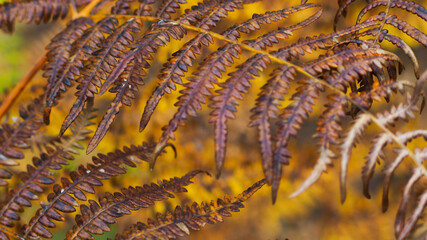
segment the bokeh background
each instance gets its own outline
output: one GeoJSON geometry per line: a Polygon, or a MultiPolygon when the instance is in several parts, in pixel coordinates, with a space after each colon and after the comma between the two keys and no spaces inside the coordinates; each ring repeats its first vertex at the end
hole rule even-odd
{"type": "MultiPolygon", "coordinates": [[[[316,141],[311,137],[315,132],[317,117],[323,110],[321,102],[315,107],[314,114],[303,126],[299,136],[290,143],[292,156],[290,165],[285,167],[276,205],[271,204],[271,189],[265,186],[246,203],[246,208],[221,224],[209,225],[199,232],[193,232],[187,239],[280,239],[394,239],[393,225],[403,186],[410,175],[411,161],[406,161],[393,178],[389,211],[381,213],[382,174],[380,169],[384,166],[384,162],[378,167],[371,186],[372,199],[365,199],[362,194],[361,169],[371,141],[379,130],[370,126],[366,135],[353,152],[348,175],[348,196],[344,205],[339,204],[339,158],[316,184],[296,198],[288,198],[309,174],[318,157],[316,141]]],[[[230,129],[226,162],[220,178],[201,176],[196,177],[187,194],[179,194],[177,198],[121,219],[111,234],[97,238],[105,239],[135,221],[144,221],[155,213],[173,209],[175,205],[196,202],[209,201],[225,194],[236,195],[263,177],[258,146],[256,129],[248,128],[249,111],[256,97],[254,91],[260,88],[268,75],[253,82],[254,86],[239,110],[237,120],[229,122],[230,129]]],[[[209,111],[204,107],[198,118],[192,118],[177,133],[177,139],[173,142],[179,152],[176,160],[171,150],[159,158],[153,171],[149,170],[146,164],[137,169],[130,169],[128,174],[113,180],[101,191],[116,191],[123,187],[139,185],[158,179],[180,176],[194,169],[202,169],[215,173],[213,142],[213,126],[207,123],[209,111]]],[[[161,133],[160,129],[174,115],[176,93],[166,96],[153,117],[146,131],[139,133],[138,126],[143,107],[155,83],[155,78],[161,65],[154,67],[147,78],[147,87],[141,91],[139,101],[131,107],[123,108],[106,137],[90,157],[82,153],[66,170],[72,170],[90,160],[92,155],[98,152],[106,153],[122,146],[158,139],[161,133]]],[[[53,36],[65,26],[65,22],[35,26],[18,24],[14,35],[0,34],[0,90],[5,93],[27,73],[42,54],[46,45],[53,36]]],[[[302,36],[333,32],[333,19],[338,6],[335,0],[317,0],[312,2],[321,4],[324,10],[322,17],[315,23],[301,31],[297,31],[286,43],[292,42],[302,36]]],[[[248,6],[245,10],[233,12],[224,25],[229,26],[235,21],[239,22],[257,13],[289,7],[299,3],[295,1],[266,0],[248,6]]],[[[45,80],[39,73],[14,105],[4,121],[12,121],[19,108],[42,91],[45,80]]],[[[72,94],[68,94],[59,106],[52,111],[52,123],[42,129],[44,134],[55,136],[72,102],[72,94]]],[[[396,129],[427,129],[427,110],[408,122],[397,124],[396,129]]],[[[349,16],[341,20],[338,27],[354,25],[356,15],[365,2],[357,1],[350,9],[349,16]]],[[[427,69],[427,51],[414,41],[408,40],[419,59],[422,71],[427,69]]],[[[383,45],[400,55],[407,66],[400,78],[415,81],[412,68],[408,58],[391,46],[383,45]]],[[[164,63],[177,47],[173,41],[170,47],[161,49],[155,59],[164,63]]],[[[107,108],[111,97],[106,95],[96,101],[95,105],[99,110],[98,122],[107,108]]],[[[300,17],[296,15],[287,20],[263,29],[264,31],[297,22],[300,17]]],[[[61,238],[70,227],[74,218],[70,215],[62,228],[58,228],[57,239],[61,238]]],[[[23,167],[39,150],[34,148],[26,151],[27,158],[21,163],[23,167]]],[[[406,17],[406,21],[411,21],[426,32],[427,26],[414,17],[406,17]]],[[[418,239],[425,233],[424,223],[420,220],[420,227],[411,238],[418,239]]],[[[377,103],[371,111],[376,112],[388,108],[385,104],[377,103]]],[[[410,147],[426,147],[425,140],[412,142],[410,147]]],[[[25,216],[31,216],[37,208],[33,207],[25,212],[25,216]]],[[[403,96],[393,95],[392,102],[402,101],[403,96]]],[[[349,116],[343,123],[347,128],[352,120],[349,116]]],[[[194,0],[184,5],[183,10],[198,1],[194,0]]],[[[394,155],[391,150],[384,154],[391,159],[394,155]]],[[[426,7],[427,1],[417,1],[426,7]]],[[[391,10],[399,14],[403,11],[391,10]]],[[[303,14],[314,13],[309,10],[303,14]]],[[[251,54],[245,53],[243,59],[251,54]]],[[[46,139],[34,139],[41,142],[46,139]]],[[[420,183],[420,188],[427,186],[420,183]]],[[[218,42],[212,49],[218,47],[218,42]]]]}

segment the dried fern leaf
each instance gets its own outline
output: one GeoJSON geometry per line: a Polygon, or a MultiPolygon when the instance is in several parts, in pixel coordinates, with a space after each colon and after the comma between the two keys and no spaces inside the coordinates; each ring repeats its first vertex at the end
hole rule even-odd
{"type": "Polygon", "coordinates": [[[108,225],[116,223],[116,219],[129,214],[142,208],[146,208],[156,203],[153,201],[163,201],[174,196],[171,192],[175,193],[186,192],[185,186],[187,186],[192,183],[190,180],[199,173],[203,173],[203,171],[194,171],[189,173],[181,178],[174,178],[167,180],[159,181],[159,185],[153,183],[135,187],[130,187],[122,189],[121,192],[107,193],[100,197],[98,202],[89,199],[89,206],[85,205],[80,206],[81,214],[76,215],[75,219],[77,224],[71,230],[67,232],[66,239],[93,239],[92,234],[101,235],[111,230],[108,225]]]}
{"type": "Polygon", "coordinates": [[[52,79],[52,84],[48,84],[45,97],[46,106],[45,111],[44,120],[47,124],[49,121],[50,110],[58,98],[58,94],[65,91],[80,74],[84,67],[84,62],[88,60],[92,53],[101,47],[101,43],[104,39],[103,34],[110,34],[114,27],[114,18],[105,18],[84,31],[83,35],[72,44],[69,56],[70,57],[63,68],[61,74],[52,79]]]}
{"type": "Polygon", "coordinates": [[[309,80],[305,81],[300,81],[300,85],[297,89],[295,94],[290,98],[293,102],[281,110],[279,117],[278,130],[274,137],[276,143],[273,151],[272,184],[272,201],[275,202],[277,198],[277,193],[280,182],[282,171],[282,165],[288,165],[290,156],[289,150],[287,148],[288,142],[291,137],[295,137],[301,125],[306,118],[308,118],[309,113],[312,112],[312,107],[315,103],[315,101],[319,96],[319,92],[323,87],[319,84],[309,80]]]}
{"type": "Polygon", "coordinates": [[[326,171],[328,165],[332,164],[332,159],[337,157],[331,150],[331,146],[339,143],[340,133],[342,130],[341,126],[338,121],[346,116],[344,107],[347,102],[347,98],[334,94],[328,96],[329,102],[325,106],[326,108],[319,119],[317,131],[315,137],[319,139],[318,143],[320,147],[319,153],[319,157],[315,165],[311,174],[304,181],[298,189],[290,195],[291,198],[297,196],[303,192],[319,179],[322,173],[326,171]]]}
{"type": "Polygon", "coordinates": [[[427,12],[425,8],[417,3],[412,1],[398,0],[391,0],[389,5],[389,1],[376,0],[369,3],[365,5],[363,9],[359,12],[356,23],[359,23],[365,14],[375,8],[382,6],[388,6],[388,4],[390,8],[398,8],[406,11],[417,16],[426,21],[427,21],[427,12]]]}
{"type": "Polygon", "coordinates": [[[186,3],[186,0],[163,0],[158,10],[156,11],[155,16],[158,17],[165,19],[171,19],[171,15],[169,14],[175,13],[178,8],[180,8],[180,4],[182,4],[186,3]]]}
{"type": "Polygon", "coordinates": [[[64,84],[62,77],[66,71],[66,67],[69,63],[69,59],[72,55],[71,56],[72,44],[78,39],[82,36],[84,31],[94,23],[88,18],[78,18],[67,25],[67,27],[53,38],[50,44],[45,48],[48,49],[46,64],[42,67],[44,71],[43,76],[48,78],[48,83],[46,87],[47,91],[46,96],[52,95],[52,91],[57,84],[56,91],[53,95],[56,95],[60,89],[64,91],[66,87],[71,85],[71,82],[67,82],[64,84]]]}
{"type": "Polygon", "coordinates": [[[96,131],[89,144],[86,152],[88,153],[92,152],[102,139],[104,137],[119,111],[122,105],[131,106],[131,101],[135,98],[138,91],[138,86],[143,84],[142,78],[145,74],[144,70],[139,67],[138,60],[133,60],[136,61],[132,64],[129,64],[127,68],[122,76],[121,82],[117,82],[115,87],[111,88],[109,92],[116,93],[116,97],[114,99],[110,104],[110,106],[107,111],[97,128],[96,131]]]}
{"type": "Polygon", "coordinates": [[[414,185],[422,178],[424,174],[423,174],[421,169],[418,168],[414,169],[414,170],[412,175],[405,186],[402,199],[396,216],[395,225],[395,233],[397,238],[400,239],[404,239],[409,232],[408,231],[404,232],[402,230],[406,227],[405,220],[406,213],[409,201],[411,197],[411,193],[413,190],[414,185]]]}
{"type": "Polygon", "coordinates": [[[341,170],[340,179],[341,199],[341,203],[345,202],[346,196],[346,180],[349,158],[350,160],[351,152],[352,148],[355,143],[356,139],[361,136],[364,132],[366,128],[372,121],[371,117],[367,114],[361,114],[356,120],[350,129],[347,133],[345,138],[341,146],[341,170]]]}
{"type": "Polygon", "coordinates": [[[250,81],[256,77],[260,76],[259,73],[267,68],[267,64],[270,63],[270,59],[264,55],[258,54],[249,59],[243,64],[239,65],[237,70],[229,74],[230,77],[224,82],[219,84],[220,88],[211,99],[213,103],[209,106],[212,110],[209,122],[214,124],[215,132],[214,136],[215,146],[215,159],[218,175],[221,171],[225,157],[227,133],[228,133],[226,119],[234,119],[237,108],[238,101],[243,99],[243,95],[246,94],[251,85],[250,86],[250,81]]]}
{"type": "Polygon", "coordinates": [[[6,2],[0,5],[0,29],[7,33],[12,33],[14,30],[14,25],[15,21],[29,23],[34,22],[38,24],[42,22],[47,23],[45,22],[54,21],[60,19],[64,19],[67,15],[69,11],[69,2],[65,0],[34,0],[30,1],[23,1],[19,2],[15,1],[11,2],[6,2]]]}
{"type": "Polygon", "coordinates": [[[44,187],[52,184],[56,181],[52,177],[53,171],[62,169],[62,165],[68,165],[68,161],[72,160],[75,158],[72,156],[79,153],[75,149],[83,149],[83,146],[77,141],[82,141],[88,139],[88,134],[92,132],[85,128],[93,124],[90,120],[94,118],[93,110],[87,110],[85,109],[83,114],[72,127],[73,133],[71,136],[66,136],[62,139],[57,140],[47,147],[46,151],[39,156],[32,159],[33,165],[27,165],[27,171],[19,174],[21,180],[19,185],[10,191],[7,197],[7,201],[0,205],[0,224],[6,227],[12,227],[14,226],[13,222],[20,220],[20,214],[24,211],[24,207],[32,207],[31,201],[38,200],[40,194],[44,192],[44,187]]]}
{"type": "MultiPolygon", "coordinates": [[[[270,59],[264,55],[260,54],[256,54],[242,64],[238,66],[236,71],[229,73],[230,78],[229,78],[223,83],[219,83],[220,89],[216,91],[217,95],[210,97],[213,103],[209,105],[212,110],[209,122],[213,123],[215,128],[215,135],[214,139],[215,143],[215,159],[217,170],[217,174],[220,174],[225,157],[227,133],[227,119],[234,119],[235,114],[233,113],[237,111],[238,100],[243,99],[243,95],[247,92],[250,87],[250,81],[255,77],[259,77],[261,72],[267,68],[267,64],[270,64],[270,59]]],[[[323,13],[319,11],[300,23],[286,28],[282,28],[272,34],[280,33],[280,38],[287,38],[291,31],[301,28],[308,25],[314,21],[323,13]]],[[[264,50],[264,48],[271,46],[275,43],[278,43],[276,36],[272,39],[269,32],[261,37],[254,40],[246,41],[247,45],[264,50]]],[[[271,182],[271,178],[266,176],[268,182],[271,182]]]]}
{"type": "Polygon", "coordinates": [[[385,23],[393,26],[400,30],[402,32],[414,39],[424,46],[427,47],[427,35],[415,27],[405,21],[400,19],[396,16],[392,15],[388,16],[385,23]]]}
{"type": "Polygon", "coordinates": [[[102,48],[92,53],[92,55],[85,64],[85,67],[80,77],[77,81],[79,84],[77,88],[78,90],[76,94],[77,100],[70,110],[60,130],[60,134],[61,136],[78,115],[84,106],[88,98],[93,98],[101,86],[111,84],[108,82],[101,83],[107,78],[107,74],[111,73],[112,69],[117,63],[115,57],[119,55],[121,51],[125,49],[133,40],[131,33],[140,31],[138,27],[139,23],[135,19],[131,19],[114,30],[111,35],[108,36],[102,44],[102,48]]]}
{"type": "Polygon", "coordinates": [[[242,203],[250,197],[265,184],[265,180],[261,180],[236,197],[232,198],[225,196],[224,199],[219,199],[210,203],[203,203],[199,205],[193,202],[192,206],[176,207],[173,213],[167,212],[165,215],[161,214],[157,214],[156,220],[148,219],[147,224],[139,222],[127,229],[123,233],[116,235],[115,239],[119,240],[126,239],[169,239],[190,234],[190,230],[199,230],[207,223],[213,224],[218,222],[222,222],[224,217],[230,217],[232,212],[239,212],[244,206],[242,203]]]}
{"type": "Polygon", "coordinates": [[[271,185],[273,181],[273,153],[270,124],[270,119],[274,119],[278,117],[280,104],[279,102],[285,100],[284,97],[287,93],[290,86],[290,82],[295,78],[296,72],[294,68],[285,66],[274,71],[271,77],[262,88],[256,101],[256,106],[250,111],[252,112],[251,119],[249,126],[256,127],[258,128],[259,140],[262,156],[262,164],[267,183],[271,185]]]}
{"type": "Polygon", "coordinates": [[[20,151],[30,147],[28,142],[32,136],[36,134],[43,124],[41,115],[42,111],[42,102],[41,98],[35,98],[29,105],[24,108],[22,107],[19,112],[20,118],[23,120],[18,120],[11,124],[3,123],[0,128],[0,186],[7,186],[8,182],[4,179],[10,179],[13,175],[7,170],[3,168],[5,167],[20,165],[16,160],[24,158],[24,154],[20,151]]]}
{"type": "MultiPolygon", "coordinates": [[[[147,102],[144,112],[140,126],[140,132],[144,129],[151,117],[152,111],[146,111],[145,109],[152,109],[154,110],[164,94],[176,89],[176,84],[182,84],[182,78],[188,70],[188,67],[192,66],[194,61],[201,52],[202,47],[208,47],[213,41],[212,37],[206,33],[199,33],[198,35],[189,41],[187,41],[181,49],[174,53],[164,66],[159,75],[157,81],[158,85],[147,102]]],[[[236,9],[241,9],[243,6],[241,0],[227,0],[218,5],[209,6],[213,9],[208,14],[195,24],[195,26],[203,29],[208,30],[216,26],[216,23],[227,16],[228,12],[233,11],[236,9]]]]}
{"type": "MultiPolygon", "coordinates": [[[[267,24],[273,21],[278,21],[288,17],[291,13],[318,6],[314,4],[308,4],[278,11],[270,12],[263,14],[254,14],[251,19],[235,26],[231,27],[222,33],[222,35],[228,38],[236,40],[240,37],[239,32],[248,33],[259,29],[261,24],[267,24]]],[[[216,68],[226,71],[221,62],[225,60],[225,64],[233,62],[228,55],[228,50],[240,52],[240,48],[234,44],[227,44],[218,50],[218,54],[214,53],[207,57],[206,59],[210,59],[209,61],[205,60],[200,66],[199,69],[203,69],[207,71],[209,69],[216,68]],[[226,58],[227,59],[222,59],[224,53],[226,58]],[[207,69],[206,65],[212,66],[207,69]]],[[[175,89],[175,85],[169,81],[158,87],[156,89],[150,97],[144,110],[140,125],[140,131],[142,131],[146,126],[153,112],[165,91],[167,93],[175,89]]],[[[175,121],[173,124],[169,124],[174,127],[168,129],[168,134],[164,134],[163,140],[166,137],[174,139],[172,134],[176,129],[172,129],[178,126],[175,121]]],[[[182,68],[178,73],[183,76],[187,68],[186,64],[181,64],[182,68]]],[[[267,35],[257,40],[252,40],[258,42],[251,44],[254,45],[260,43],[267,39],[268,35],[267,35]]],[[[177,77],[175,83],[181,83],[181,79],[177,77]]],[[[207,34],[199,34],[198,37],[207,37],[207,34]]],[[[205,76],[199,72],[197,72],[198,77],[205,76]]],[[[169,139],[166,139],[160,142],[165,142],[169,139]]],[[[205,40],[206,44],[210,43],[205,40]]],[[[232,56],[237,58],[237,55],[232,56]]],[[[188,61],[189,64],[192,61],[188,61]]],[[[175,57],[171,59],[176,59],[175,57]]],[[[183,113],[177,115],[182,115],[183,113]]]]}
{"type": "Polygon", "coordinates": [[[78,201],[87,201],[86,194],[95,194],[94,186],[103,186],[101,181],[106,180],[118,175],[126,173],[125,166],[132,167],[136,167],[135,162],[147,161],[148,157],[147,154],[151,154],[153,146],[147,145],[136,146],[132,145],[131,147],[124,147],[123,150],[117,150],[106,155],[100,153],[92,159],[93,164],[88,164],[87,167],[79,166],[78,170],[70,173],[70,178],[61,178],[61,184],[54,184],[53,192],[48,195],[48,203],[37,210],[36,214],[24,228],[24,238],[33,237],[53,238],[52,233],[47,229],[56,227],[53,221],[64,221],[63,213],[67,213],[74,212],[79,205],[78,201]]]}

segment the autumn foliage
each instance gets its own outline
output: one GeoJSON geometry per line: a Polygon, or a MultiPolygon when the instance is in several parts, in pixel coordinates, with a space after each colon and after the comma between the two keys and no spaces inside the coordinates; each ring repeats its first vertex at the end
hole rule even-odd
{"type": "MultiPolygon", "coordinates": [[[[351,178],[350,191],[354,192],[355,172],[361,172],[362,194],[369,199],[382,190],[382,212],[395,207],[394,236],[398,239],[427,237],[427,228],[424,222],[427,193],[426,147],[427,131],[421,115],[425,103],[423,87],[427,79],[424,60],[419,61],[419,53],[427,46],[425,2],[398,0],[360,2],[352,0],[339,0],[337,6],[325,1],[285,3],[256,0],[211,0],[197,1],[175,0],[39,0],[13,1],[0,4],[0,28],[5,33],[14,33],[17,23],[50,23],[63,24],[50,40],[40,58],[29,73],[12,89],[5,92],[0,109],[3,122],[0,128],[0,185],[2,197],[0,204],[0,239],[37,239],[41,238],[92,239],[97,235],[119,239],[170,239],[190,234],[192,230],[200,230],[207,223],[217,223],[244,207],[243,203],[264,185],[269,185],[273,207],[260,192],[260,200],[245,211],[266,211],[279,205],[280,213],[287,211],[283,198],[303,199],[310,190],[337,187],[320,183],[332,164],[339,172],[332,181],[339,186],[341,204],[348,198],[348,182],[351,178]],[[174,202],[170,200],[184,191],[196,174],[214,172],[217,179],[203,180],[198,187],[212,196],[220,184],[223,190],[240,193],[210,202],[196,203],[201,194],[193,193],[174,202]],[[153,206],[156,201],[162,202],[161,213],[152,213],[146,222],[139,217],[123,217],[153,206]],[[183,176],[146,184],[162,174],[169,176],[183,176]],[[252,164],[254,159],[260,159],[261,164],[252,164]],[[245,182],[232,179],[246,177],[245,182]]],[[[248,221],[257,226],[259,216],[255,214],[248,221]]],[[[320,234],[312,238],[334,239],[332,235],[320,234]]],[[[283,237],[257,234],[262,239],[283,237]]],[[[342,223],[347,221],[337,217],[333,220],[342,223]]],[[[289,216],[284,222],[297,221],[289,216]]],[[[332,208],[340,206],[336,200],[332,208]]],[[[216,236],[208,231],[205,236],[216,236]]]]}

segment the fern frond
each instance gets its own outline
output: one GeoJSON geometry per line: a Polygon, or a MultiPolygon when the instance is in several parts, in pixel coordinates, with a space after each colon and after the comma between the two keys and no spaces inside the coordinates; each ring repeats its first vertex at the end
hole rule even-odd
{"type": "MultiPolygon", "coordinates": [[[[44,119],[45,123],[49,123],[50,110],[58,98],[58,94],[65,91],[80,74],[84,67],[84,63],[91,55],[95,51],[99,49],[104,38],[103,34],[110,34],[114,27],[114,18],[105,18],[87,29],[80,38],[73,42],[70,50],[69,57],[70,57],[67,61],[61,72],[61,74],[52,79],[51,84],[47,84],[47,89],[45,95],[46,108],[45,109],[44,119]]],[[[91,25],[94,23],[88,23],[91,25]]]]}
{"type": "Polygon", "coordinates": [[[296,93],[289,99],[293,102],[281,110],[279,117],[278,130],[274,137],[276,144],[273,153],[273,158],[272,197],[273,203],[276,201],[278,188],[279,187],[282,171],[282,165],[288,165],[289,163],[290,153],[287,147],[289,139],[296,136],[299,129],[304,120],[308,117],[310,112],[312,112],[312,107],[315,103],[315,101],[319,96],[319,91],[322,90],[322,86],[309,80],[305,81],[300,81],[301,85],[297,88],[296,93]]]}
{"type": "MultiPolygon", "coordinates": [[[[309,8],[318,6],[314,4],[308,4],[278,11],[270,12],[263,14],[254,14],[251,19],[240,24],[229,28],[221,34],[223,36],[227,38],[236,39],[240,38],[239,32],[248,33],[259,29],[261,24],[267,24],[273,21],[278,21],[288,17],[290,14],[309,8]]],[[[225,71],[225,65],[231,64],[233,57],[237,58],[237,54],[232,54],[230,58],[228,51],[239,52],[242,50],[234,44],[229,43],[219,49],[215,52],[208,56],[204,62],[200,64],[199,69],[203,69],[203,71],[198,71],[193,74],[199,79],[206,75],[204,74],[209,74],[209,70],[216,70],[214,68],[220,69],[220,71],[225,71]]],[[[161,97],[159,94],[164,95],[160,88],[156,88],[148,101],[141,119],[140,127],[140,131],[145,128],[151,116],[161,97]]],[[[174,139],[172,134],[178,125],[176,122],[171,122],[164,135],[162,142],[166,142],[170,138],[174,139]]],[[[268,35],[252,41],[257,41],[257,43],[251,43],[254,45],[260,43],[268,38],[268,35]]],[[[173,83],[170,89],[167,84],[164,88],[167,90],[175,89],[173,83]]],[[[184,114],[182,110],[178,110],[180,113],[176,115],[175,119],[184,114]]],[[[204,34],[200,34],[197,36],[210,36],[205,33],[204,34]]],[[[198,105],[201,103],[197,101],[194,105],[198,105]]],[[[198,81],[189,80],[195,82],[200,82],[198,81]]],[[[215,74],[219,77],[219,73],[215,74]]],[[[212,80],[210,83],[214,83],[212,80]]]]}
{"type": "Polygon", "coordinates": [[[352,127],[347,133],[344,141],[341,146],[341,171],[340,178],[341,200],[342,204],[346,198],[346,179],[348,164],[351,154],[352,148],[357,138],[361,136],[364,132],[366,128],[372,121],[371,117],[367,114],[361,114],[356,120],[352,127]]]}
{"type": "Polygon", "coordinates": [[[88,138],[88,134],[92,132],[85,128],[93,123],[89,121],[94,118],[91,110],[84,110],[84,114],[80,117],[72,127],[73,135],[64,137],[64,139],[60,139],[53,142],[51,146],[47,146],[46,152],[42,153],[39,157],[35,157],[32,159],[33,165],[27,165],[27,171],[20,174],[21,181],[17,187],[13,188],[7,197],[7,201],[1,204],[0,217],[0,224],[6,227],[13,227],[13,221],[18,221],[20,218],[20,213],[24,211],[24,207],[30,207],[33,200],[37,200],[39,195],[44,191],[43,187],[54,183],[54,179],[52,177],[52,171],[54,171],[62,169],[62,165],[68,165],[68,161],[72,160],[75,158],[72,156],[79,153],[75,149],[83,149],[83,146],[77,141],[82,141],[88,138]]]}
{"type": "Polygon", "coordinates": [[[153,6],[152,6],[155,2],[155,0],[140,0],[137,8],[133,8],[131,7],[135,7],[133,3],[137,1],[134,0],[120,0],[116,1],[114,6],[111,9],[111,13],[115,15],[129,15],[133,14],[139,16],[149,16],[153,8],[153,6]]]}
{"type": "MultiPolygon", "coordinates": [[[[138,25],[140,24],[137,20],[132,19],[113,30],[112,34],[108,36],[102,44],[102,48],[100,50],[93,52],[91,57],[84,63],[85,68],[80,77],[77,81],[79,84],[77,88],[78,92],[76,93],[77,101],[72,107],[63,124],[60,131],[61,136],[69,126],[75,119],[85,104],[88,98],[92,98],[98,92],[97,88],[101,88],[102,85],[107,85],[111,83],[105,81],[103,84],[101,80],[105,80],[108,73],[111,73],[112,69],[117,63],[115,56],[117,56],[134,40],[131,34],[139,31],[138,25]]],[[[113,20],[117,25],[117,20],[113,20]]]]}
{"type": "MultiPolygon", "coordinates": [[[[53,38],[50,44],[45,48],[48,50],[46,63],[43,68],[44,71],[43,76],[48,78],[48,83],[46,87],[47,90],[50,91],[59,80],[61,85],[57,87],[64,89],[66,84],[61,81],[61,75],[63,75],[65,68],[68,63],[68,59],[72,56],[71,54],[72,44],[78,39],[82,36],[84,31],[94,23],[88,18],[79,18],[74,20],[62,31],[53,38]]],[[[68,83],[68,87],[69,85],[72,83],[68,83]]],[[[49,92],[46,95],[49,95],[49,92]]]]}
{"type": "Polygon", "coordinates": [[[176,12],[176,9],[180,8],[180,4],[182,4],[186,3],[186,0],[163,0],[158,10],[156,11],[155,16],[158,17],[165,19],[171,19],[171,14],[176,12]]]}
{"type": "Polygon", "coordinates": [[[92,234],[101,235],[110,230],[109,225],[115,223],[117,218],[119,218],[125,215],[131,214],[131,211],[136,211],[142,208],[146,208],[154,204],[154,201],[162,201],[166,199],[175,197],[172,193],[186,192],[185,186],[186,186],[192,183],[190,180],[199,173],[203,173],[203,171],[193,171],[180,178],[175,178],[168,180],[159,181],[159,185],[155,184],[154,183],[136,187],[130,187],[122,189],[121,192],[112,193],[107,193],[100,197],[98,202],[89,199],[89,206],[85,205],[80,206],[81,214],[75,216],[76,222],[77,223],[71,230],[67,232],[66,239],[93,239],[92,234]]]}
{"type": "Polygon", "coordinates": [[[313,136],[319,139],[318,143],[320,147],[319,152],[319,157],[314,167],[312,172],[309,177],[307,177],[298,189],[289,196],[294,198],[303,192],[315,182],[319,179],[322,173],[326,171],[328,165],[332,164],[332,159],[337,157],[331,149],[331,146],[339,143],[340,133],[342,131],[342,127],[339,123],[340,119],[342,119],[346,116],[345,109],[345,104],[348,102],[346,98],[334,94],[327,96],[330,102],[325,105],[325,109],[322,114],[317,123],[318,126],[316,134],[313,136]]]}
{"type": "Polygon", "coordinates": [[[289,88],[290,81],[295,78],[296,72],[294,68],[285,66],[275,70],[272,76],[262,88],[258,98],[257,98],[255,107],[251,110],[252,114],[251,119],[250,126],[258,126],[259,142],[261,149],[264,174],[268,184],[272,184],[273,180],[273,152],[271,140],[270,119],[273,118],[277,118],[280,106],[279,101],[283,101],[286,94],[289,88]]]}
{"type": "Polygon", "coordinates": [[[413,227],[421,213],[426,203],[427,199],[425,192],[421,196],[419,203],[415,211],[411,217],[408,222],[405,223],[405,218],[408,205],[414,186],[424,175],[421,169],[417,168],[413,171],[412,177],[408,181],[404,189],[402,199],[396,216],[395,225],[395,231],[397,239],[405,239],[409,233],[409,232],[413,227]]]}
{"type": "Polygon", "coordinates": [[[90,153],[99,143],[105,135],[110,126],[114,120],[120,109],[123,105],[127,106],[131,106],[132,101],[136,96],[138,92],[138,86],[144,84],[142,78],[145,74],[144,70],[141,69],[138,60],[133,60],[136,62],[129,64],[122,77],[121,82],[117,82],[115,87],[111,88],[109,91],[116,94],[116,96],[100,122],[93,137],[90,142],[87,149],[87,153],[90,153]]]}
{"type": "MultiPolygon", "coordinates": [[[[157,80],[158,85],[148,100],[145,108],[150,107],[147,109],[155,109],[158,103],[164,94],[176,89],[175,84],[182,84],[182,78],[188,70],[188,67],[192,66],[194,61],[201,52],[202,47],[208,47],[213,41],[212,37],[208,34],[204,33],[199,33],[196,37],[185,43],[181,49],[174,53],[164,66],[157,80]]],[[[212,10],[207,16],[196,22],[195,26],[204,29],[208,30],[216,26],[216,22],[227,16],[228,12],[233,11],[236,9],[241,9],[243,6],[241,0],[227,0],[215,6],[210,6],[212,10]]],[[[152,113],[144,110],[144,114],[141,121],[140,128],[140,132],[144,129],[148,122],[152,113]]]]}
{"type": "Polygon", "coordinates": [[[35,135],[43,124],[41,116],[42,110],[42,102],[41,98],[35,98],[29,105],[20,109],[19,114],[21,119],[11,124],[5,123],[1,125],[0,130],[0,186],[7,186],[8,182],[4,179],[10,179],[13,175],[3,167],[15,166],[20,164],[16,160],[24,158],[24,155],[21,150],[30,147],[29,142],[30,138],[35,135]]]}
{"type": "Polygon", "coordinates": [[[391,8],[398,8],[406,11],[417,16],[426,21],[427,21],[427,12],[424,7],[415,2],[411,1],[401,0],[391,0],[389,4],[389,1],[376,0],[365,5],[363,9],[360,11],[356,21],[356,24],[360,22],[364,15],[373,9],[381,6],[385,6],[390,5],[388,6],[391,8]]]}
{"type": "Polygon", "coordinates": [[[166,239],[175,238],[179,236],[183,236],[190,233],[190,229],[195,230],[199,230],[207,223],[213,224],[218,222],[222,222],[224,217],[230,217],[232,212],[239,212],[244,206],[242,203],[250,197],[265,184],[265,180],[261,180],[253,185],[242,193],[236,197],[232,198],[225,196],[224,199],[219,199],[210,203],[203,203],[199,205],[197,203],[193,203],[191,207],[190,206],[176,207],[172,213],[168,211],[165,215],[161,214],[157,214],[156,220],[148,219],[146,224],[139,222],[125,230],[124,232],[116,236],[116,240],[129,239],[166,239]]]}
{"type": "Polygon", "coordinates": [[[123,151],[117,150],[106,155],[100,153],[92,159],[93,164],[88,164],[87,167],[79,166],[78,170],[70,173],[70,178],[61,178],[61,184],[55,184],[53,188],[53,192],[48,195],[48,203],[37,210],[36,214],[24,228],[24,238],[32,237],[31,238],[37,237],[52,238],[53,236],[48,229],[56,226],[53,221],[64,221],[63,213],[67,213],[74,212],[79,205],[77,200],[83,201],[87,201],[86,194],[95,194],[94,186],[103,186],[101,181],[106,180],[118,175],[126,173],[125,166],[132,167],[136,167],[135,162],[147,161],[148,156],[152,151],[153,146],[148,145],[132,146],[130,147],[124,147],[123,151]]]}
{"type": "Polygon", "coordinates": [[[215,143],[215,159],[218,177],[220,174],[225,157],[227,133],[227,125],[226,123],[227,119],[234,119],[238,100],[242,100],[244,94],[246,94],[251,85],[249,81],[259,76],[259,72],[261,72],[267,68],[267,64],[271,62],[268,57],[258,54],[249,59],[244,63],[238,66],[239,69],[229,74],[231,76],[225,82],[219,84],[221,88],[215,92],[218,93],[210,99],[214,102],[209,106],[212,110],[209,122],[214,124],[215,130],[215,135],[214,139],[215,143]]]}
{"type": "Polygon", "coordinates": [[[16,1],[10,2],[6,2],[0,5],[0,29],[8,33],[12,33],[14,30],[14,25],[15,21],[28,23],[33,22],[37,24],[44,22],[54,21],[60,19],[64,19],[67,15],[69,11],[69,2],[66,0],[33,0],[31,1],[18,2],[16,1]]]}

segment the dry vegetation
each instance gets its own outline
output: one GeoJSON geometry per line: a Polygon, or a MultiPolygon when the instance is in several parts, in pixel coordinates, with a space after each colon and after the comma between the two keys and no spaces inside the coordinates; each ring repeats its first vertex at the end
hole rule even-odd
{"type": "MultiPolygon", "coordinates": [[[[320,239],[371,238],[423,239],[427,237],[427,227],[424,221],[427,198],[426,171],[427,145],[426,115],[421,115],[425,102],[423,90],[427,77],[425,60],[418,61],[427,45],[427,12],[424,1],[389,0],[325,2],[293,2],[250,0],[213,0],[197,1],[175,0],[17,0],[0,4],[0,27],[3,33],[14,33],[16,23],[56,23],[60,28],[51,39],[40,59],[27,64],[34,64],[30,72],[13,88],[7,91],[1,101],[0,154],[0,239],[36,239],[43,238],[92,239],[97,235],[119,239],[168,239],[190,234],[191,230],[200,230],[207,223],[217,223],[244,207],[243,203],[264,185],[269,185],[256,194],[243,215],[228,224],[202,232],[203,238],[247,239],[300,238],[320,239]],[[200,178],[193,191],[183,194],[193,178],[204,171],[215,173],[216,178],[200,178]],[[361,184],[363,196],[383,199],[380,206],[370,207],[356,194],[361,184]],[[208,203],[196,203],[225,193],[234,194],[208,203]],[[340,206],[336,189],[340,192],[341,204],[347,200],[348,184],[352,196],[344,206],[340,206]],[[150,184],[146,183],[165,176],[182,176],[150,184]],[[334,164],[331,174],[323,174],[334,164]],[[152,217],[148,219],[139,217],[141,213],[152,217]]],[[[22,29],[39,27],[18,25],[22,29]]],[[[42,34],[48,35],[50,30],[42,30],[42,34]]]]}

